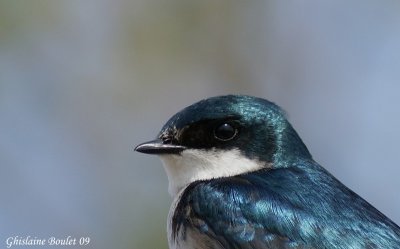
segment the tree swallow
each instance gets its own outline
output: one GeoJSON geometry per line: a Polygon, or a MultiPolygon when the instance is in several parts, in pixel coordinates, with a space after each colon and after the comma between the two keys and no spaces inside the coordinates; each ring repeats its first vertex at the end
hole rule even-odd
{"type": "Polygon", "coordinates": [[[206,99],[187,107],[173,116],[163,127],[156,140],[137,145],[136,151],[160,156],[169,180],[169,192],[173,198],[168,220],[168,240],[170,249],[204,249],[208,248],[223,249],[277,248],[318,249],[374,249],[400,248],[400,227],[362,198],[344,185],[314,160],[299,136],[288,121],[280,107],[264,99],[249,96],[229,95],[206,99]]]}

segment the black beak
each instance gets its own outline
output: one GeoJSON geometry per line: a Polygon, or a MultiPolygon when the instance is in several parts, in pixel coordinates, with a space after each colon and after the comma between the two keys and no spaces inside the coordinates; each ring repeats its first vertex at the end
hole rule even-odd
{"type": "Polygon", "coordinates": [[[152,154],[177,154],[184,150],[186,148],[183,146],[171,144],[164,144],[162,140],[157,139],[152,141],[151,141],[140,144],[136,146],[135,151],[137,151],[141,153],[152,154]]]}

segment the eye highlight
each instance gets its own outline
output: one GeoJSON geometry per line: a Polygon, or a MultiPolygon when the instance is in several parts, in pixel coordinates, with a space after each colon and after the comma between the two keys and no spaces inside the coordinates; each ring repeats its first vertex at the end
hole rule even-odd
{"type": "Polygon", "coordinates": [[[222,141],[228,141],[232,139],[237,135],[238,131],[232,124],[228,123],[223,123],[219,125],[214,129],[214,137],[219,140],[222,141]]]}

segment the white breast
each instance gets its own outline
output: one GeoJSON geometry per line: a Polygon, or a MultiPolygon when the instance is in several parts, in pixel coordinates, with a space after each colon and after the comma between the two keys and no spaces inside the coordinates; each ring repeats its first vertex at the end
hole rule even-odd
{"type": "Polygon", "coordinates": [[[172,220],[175,210],[186,187],[191,183],[200,180],[206,180],[237,175],[258,170],[269,166],[257,160],[252,160],[242,155],[237,149],[227,150],[221,150],[187,149],[179,154],[171,154],[159,155],[162,161],[169,180],[169,193],[174,198],[169,212],[168,219],[167,228],[169,245],[170,249],[203,249],[212,247],[216,249],[223,248],[215,241],[211,241],[209,237],[204,234],[200,233],[196,230],[186,230],[185,239],[181,235],[182,231],[178,231],[176,239],[172,237],[172,220]]]}

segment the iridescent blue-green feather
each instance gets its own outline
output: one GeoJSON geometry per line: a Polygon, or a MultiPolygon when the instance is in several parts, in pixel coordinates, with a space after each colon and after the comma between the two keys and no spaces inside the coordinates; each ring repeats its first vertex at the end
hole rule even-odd
{"type": "Polygon", "coordinates": [[[272,169],[267,169],[247,174],[225,178],[194,182],[185,190],[173,217],[173,230],[176,236],[180,232],[190,229],[209,236],[225,248],[355,248],[400,248],[400,228],[381,213],[356,194],[347,188],[312,160],[301,162],[295,167],[272,169]]]}

